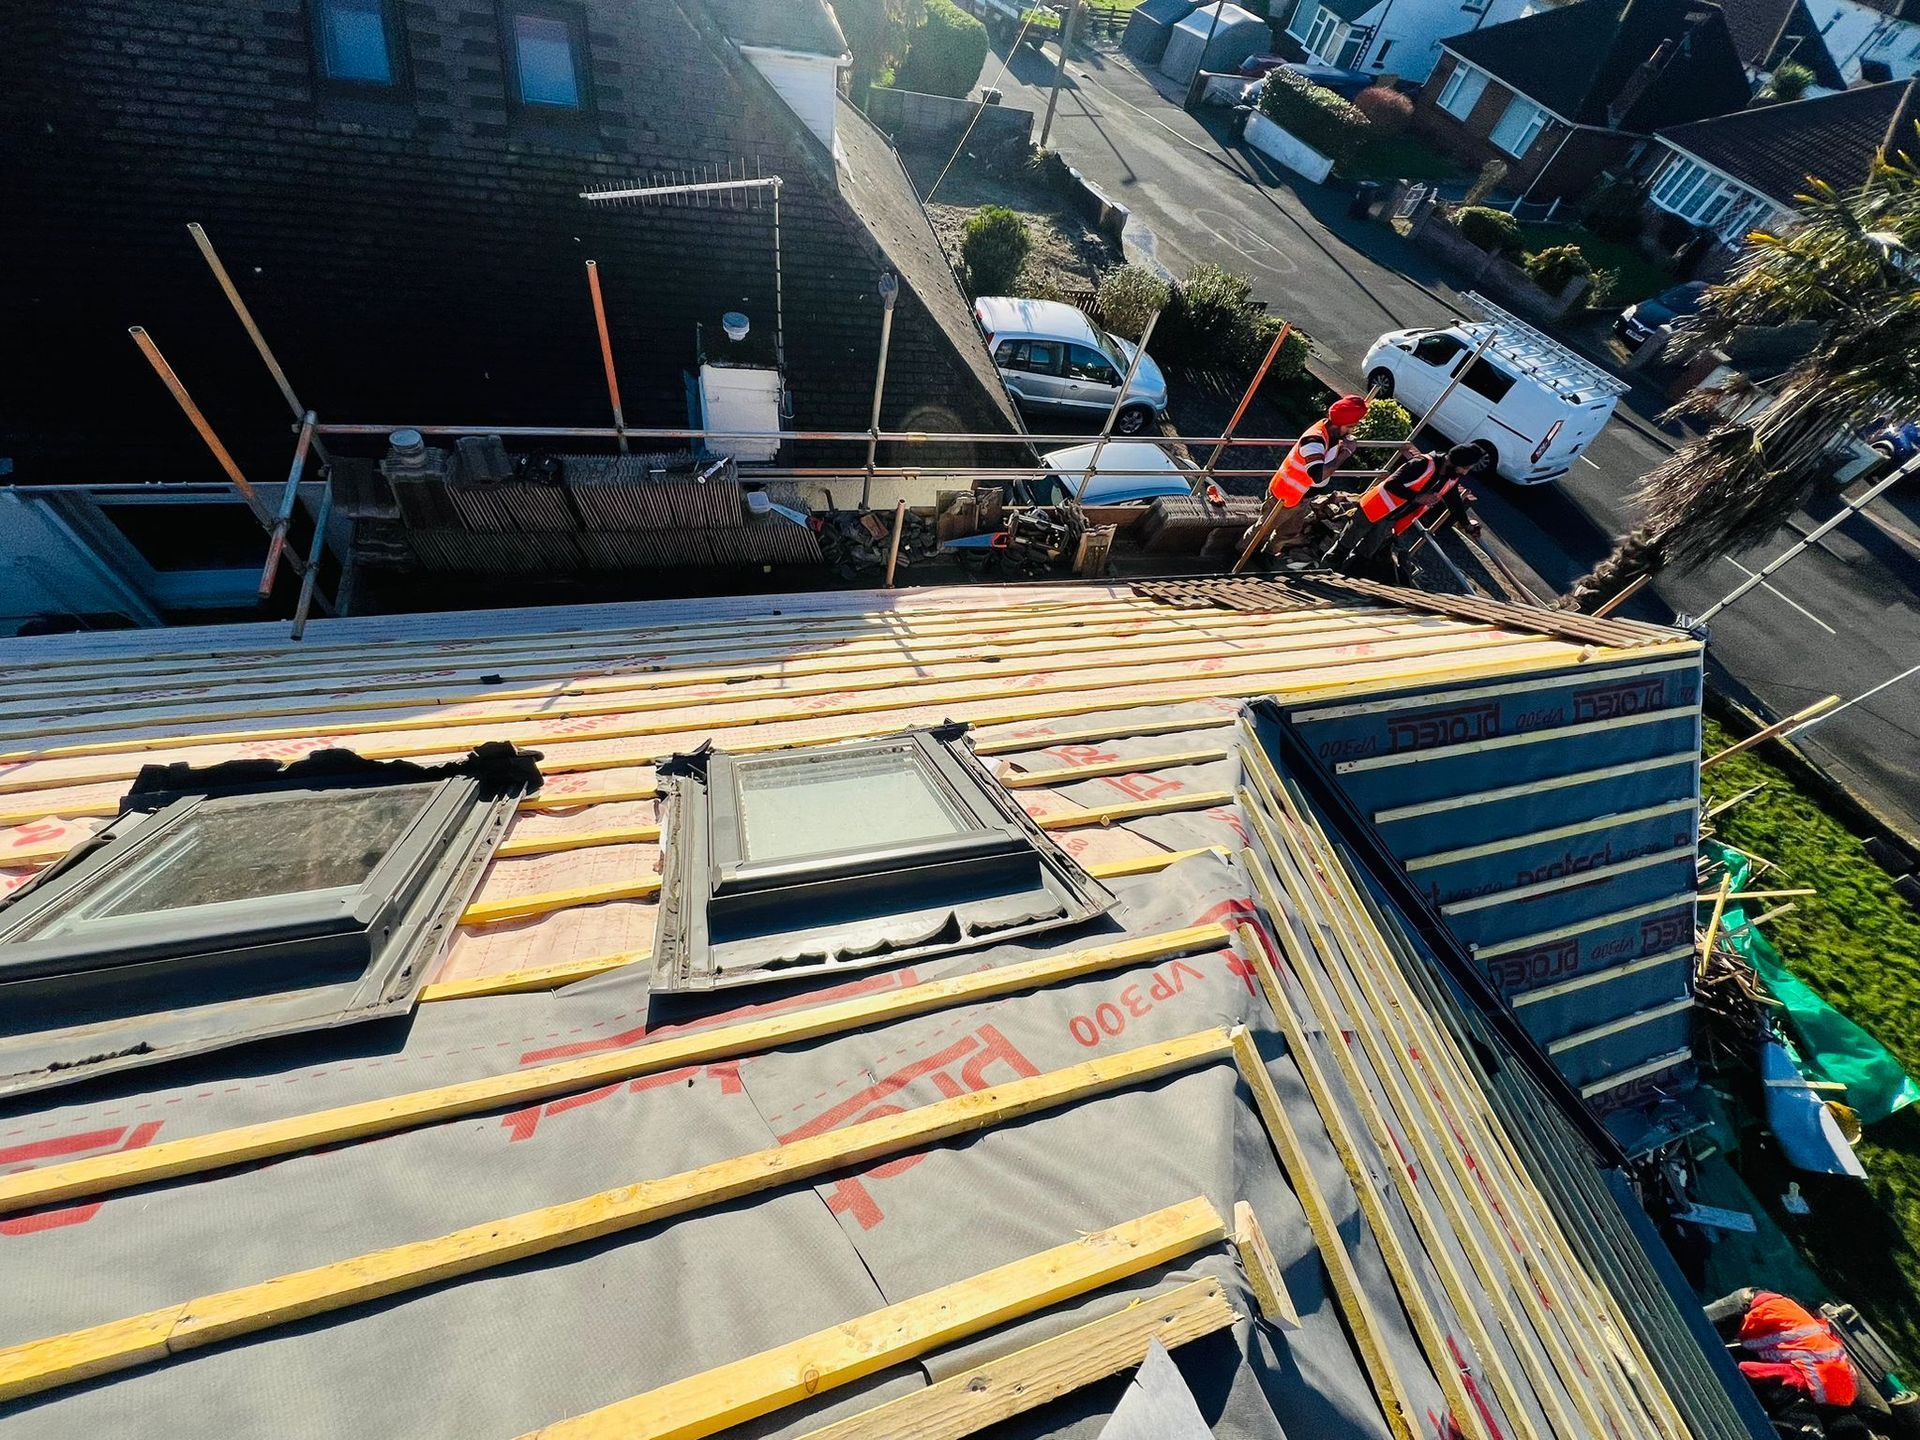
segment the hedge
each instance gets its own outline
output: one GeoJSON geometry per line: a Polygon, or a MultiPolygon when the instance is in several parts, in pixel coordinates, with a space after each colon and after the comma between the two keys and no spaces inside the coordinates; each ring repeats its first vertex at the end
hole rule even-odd
{"type": "Polygon", "coordinates": [[[1530,277],[1541,289],[1552,295],[1559,295],[1573,278],[1593,276],[1591,263],[1578,245],[1570,243],[1546,248],[1526,254],[1522,265],[1530,277]]]}
{"type": "Polygon", "coordinates": [[[1454,212],[1452,219],[1461,236],[1482,250],[1503,254],[1518,253],[1521,244],[1518,220],[1508,212],[1485,206],[1466,206],[1454,212]]]}
{"type": "Polygon", "coordinates": [[[1099,308],[1105,323],[1112,332],[1130,340],[1138,340],[1151,316],[1163,310],[1172,300],[1171,288],[1152,273],[1139,266],[1121,265],[1108,270],[1100,279],[1097,290],[1099,308]]]}
{"type": "Polygon", "coordinates": [[[957,98],[967,96],[980,74],[990,49],[985,25],[947,0],[927,0],[924,23],[912,38],[910,48],[895,80],[899,89],[957,98]]]}
{"type": "Polygon", "coordinates": [[[1330,90],[1314,84],[1292,71],[1276,68],[1265,77],[1259,103],[1260,113],[1300,140],[1337,162],[1351,160],[1369,137],[1370,121],[1351,103],[1330,90]]]}

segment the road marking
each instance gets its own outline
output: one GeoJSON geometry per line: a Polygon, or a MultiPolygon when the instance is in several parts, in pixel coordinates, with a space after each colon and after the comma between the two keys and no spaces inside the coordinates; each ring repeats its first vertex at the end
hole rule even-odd
{"type": "MultiPolygon", "coordinates": [[[[1830,635],[1836,635],[1837,631],[1817,616],[1769,583],[1763,581],[1761,587],[1819,626],[1830,635]]],[[[1756,573],[1730,557],[1722,557],[1749,578],[1755,578],[1756,573]]]]}
{"type": "Polygon", "coordinates": [[[1598,469],[1603,468],[1585,455],[1581,455],[1579,459],[1593,468],[1598,469]]]}

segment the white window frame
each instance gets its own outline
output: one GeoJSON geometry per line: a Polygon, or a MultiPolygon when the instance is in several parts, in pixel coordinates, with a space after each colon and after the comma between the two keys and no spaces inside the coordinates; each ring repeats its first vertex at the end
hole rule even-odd
{"type": "Polygon", "coordinates": [[[1550,117],[1542,107],[1523,96],[1515,93],[1489,133],[1489,141],[1503,151],[1516,158],[1523,157],[1544,129],[1550,117]],[[1509,144],[1500,137],[1510,119],[1521,111],[1521,107],[1531,112],[1519,129],[1518,144],[1509,144]]]}
{"type": "Polygon", "coordinates": [[[1436,107],[1458,120],[1465,120],[1484,93],[1490,76],[1463,61],[1456,59],[1454,68],[1445,81],[1436,100],[1436,107]],[[1464,107],[1455,108],[1461,92],[1471,86],[1471,92],[1464,107]]]}
{"type": "Polygon", "coordinates": [[[1298,0],[1287,21],[1286,30],[1287,34],[1304,45],[1313,22],[1317,18],[1321,8],[1316,0],[1298,0]]]}
{"type": "Polygon", "coordinates": [[[1341,21],[1340,17],[1324,6],[1320,6],[1303,44],[1308,53],[1326,64],[1332,64],[1350,28],[1341,21]]]}
{"type": "Polygon", "coordinates": [[[1654,205],[1731,243],[1778,212],[1778,206],[1773,201],[1684,154],[1674,150],[1658,176],[1649,194],[1654,205]]]}

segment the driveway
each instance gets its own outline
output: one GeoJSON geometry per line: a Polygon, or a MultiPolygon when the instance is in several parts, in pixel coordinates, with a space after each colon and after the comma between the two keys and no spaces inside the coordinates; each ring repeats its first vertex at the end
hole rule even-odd
{"type": "MultiPolygon", "coordinates": [[[[1309,185],[1229,140],[1225,113],[1186,114],[1171,83],[1165,93],[1117,54],[1099,53],[1071,62],[1048,144],[1155,232],[1157,259],[1176,274],[1205,259],[1251,276],[1257,295],[1313,336],[1320,361],[1357,388],[1360,356],[1385,330],[1448,322],[1459,294],[1440,265],[1383,226],[1346,218],[1347,195],[1309,185]]],[[[1912,503],[1878,503],[1786,569],[1771,590],[1758,590],[1714,620],[1709,653],[1724,683],[1783,716],[1831,692],[1850,699],[1920,662],[1920,534],[1912,503]]],[[[1669,453],[1669,442],[1652,419],[1658,400],[1636,390],[1571,475],[1557,485],[1525,489],[1498,484],[1481,486],[1481,513],[1500,551],[1559,593],[1602,556],[1634,519],[1628,496],[1641,475],[1669,453]]],[[[1836,715],[1801,737],[1810,755],[1910,836],[1920,835],[1920,674],[1836,715]]],[[[1647,588],[1623,613],[1669,623],[1677,612],[1700,613],[1797,535],[1787,528],[1767,544],[1647,588]]],[[[1008,103],[1044,113],[1052,61],[1022,50],[1000,76],[1002,56],[990,56],[982,81],[999,84],[1008,103]]]]}

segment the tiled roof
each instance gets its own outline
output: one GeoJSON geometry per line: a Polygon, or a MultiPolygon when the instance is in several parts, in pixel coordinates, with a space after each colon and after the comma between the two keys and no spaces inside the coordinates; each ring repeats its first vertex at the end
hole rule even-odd
{"type": "Polygon", "coordinates": [[[839,58],[848,53],[848,44],[832,9],[826,0],[705,0],[728,37],[739,44],[768,47],[839,58]]]}
{"type": "Polygon", "coordinates": [[[1920,88],[1914,81],[1896,81],[1785,104],[1763,106],[1660,131],[1661,139],[1783,205],[1791,205],[1812,176],[1845,187],[1863,182],[1874,155],[1888,142],[1910,144],[1920,88]]]}
{"type": "Polygon", "coordinates": [[[1569,122],[1640,132],[1741,107],[1749,99],[1749,86],[1719,8],[1689,0],[1580,0],[1447,39],[1443,46],[1569,122]],[[1666,45],[1670,48],[1658,73],[1635,95],[1640,69],[1666,45]]]}
{"type": "Polygon", "coordinates": [[[1802,0],[1718,0],[1727,26],[1740,60],[1752,70],[1770,72],[1777,64],[1789,59],[1810,69],[1819,88],[1838,91],[1847,86],[1802,0]]]}

